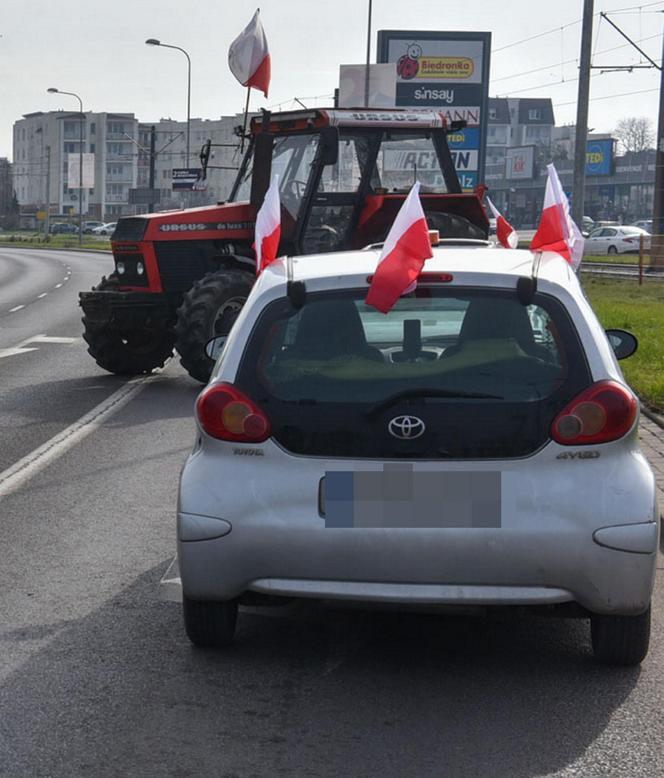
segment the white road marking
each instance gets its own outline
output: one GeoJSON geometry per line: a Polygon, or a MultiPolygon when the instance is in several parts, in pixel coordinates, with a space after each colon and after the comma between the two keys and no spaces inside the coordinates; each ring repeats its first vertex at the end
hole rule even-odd
{"type": "Polygon", "coordinates": [[[47,294],[46,292],[39,295],[38,295],[37,299],[41,299],[45,297],[48,293],[47,294]]]}
{"type": "Polygon", "coordinates": [[[82,338],[72,337],[64,337],[41,335],[31,338],[29,342],[44,343],[66,344],[69,345],[80,341],[82,338]]]}
{"type": "Polygon", "coordinates": [[[62,283],[60,283],[55,285],[54,289],[57,289],[62,287],[62,283]]]}
{"type": "Polygon", "coordinates": [[[34,476],[77,444],[94,431],[138,394],[147,384],[159,377],[159,373],[138,378],[127,383],[88,413],[7,469],[0,473],[0,498],[14,491],[21,485],[34,476]]]}
{"type": "Polygon", "coordinates": [[[44,334],[40,334],[28,338],[12,347],[0,349],[0,359],[27,353],[37,350],[37,346],[31,348],[29,344],[36,343],[48,344],[49,343],[70,345],[79,341],[79,338],[64,337],[48,336],[44,334]]]}
{"type": "Polygon", "coordinates": [[[15,312],[20,310],[24,308],[26,306],[24,305],[19,305],[11,309],[10,310],[9,312],[15,312]]]}

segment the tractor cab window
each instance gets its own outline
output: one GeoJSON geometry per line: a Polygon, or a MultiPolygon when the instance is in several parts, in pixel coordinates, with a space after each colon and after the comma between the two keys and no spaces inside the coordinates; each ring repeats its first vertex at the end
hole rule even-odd
{"type": "Polygon", "coordinates": [[[338,156],[336,164],[323,167],[316,192],[314,195],[309,218],[302,236],[302,247],[305,254],[343,250],[357,204],[357,195],[363,174],[372,156],[375,152],[376,138],[375,134],[341,132],[339,138],[338,156]]]}
{"type": "MultiPolygon", "coordinates": [[[[275,137],[272,159],[272,175],[278,174],[279,178],[280,197],[282,206],[289,212],[293,219],[297,219],[309,176],[311,165],[314,158],[318,143],[318,135],[288,135],[275,137]]],[[[253,159],[251,159],[243,172],[243,176],[233,199],[235,201],[248,201],[250,197],[253,166],[253,159]]]]}
{"type": "MultiPolygon", "coordinates": [[[[424,137],[420,135],[414,136],[399,132],[385,132],[379,151],[374,176],[372,180],[372,189],[378,193],[407,193],[416,181],[421,181],[421,193],[445,194],[447,190],[439,158],[431,135],[424,137]]],[[[473,152],[456,152],[468,154],[473,152]]]]}

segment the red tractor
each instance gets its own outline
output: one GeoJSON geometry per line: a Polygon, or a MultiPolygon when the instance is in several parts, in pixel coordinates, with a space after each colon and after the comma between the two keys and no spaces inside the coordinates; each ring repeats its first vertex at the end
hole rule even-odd
{"type": "Polygon", "coordinates": [[[481,202],[481,191],[462,194],[447,142],[448,127],[440,113],[402,110],[325,110],[319,109],[258,116],[251,121],[249,144],[227,203],[120,219],[111,239],[115,270],[92,291],[79,294],[88,351],[102,368],[117,374],[143,374],[163,365],[175,347],[188,374],[206,383],[213,365],[203,347],[212,336],[227,334],[255,281],[254,223],[272,175],[278,172],[281,204],[281,254],[308,254],[359,248],[382,241],[413,182],[421,181],[421,199],[430,226],[447,239],[487,239],[488,221],[481,202]]]}

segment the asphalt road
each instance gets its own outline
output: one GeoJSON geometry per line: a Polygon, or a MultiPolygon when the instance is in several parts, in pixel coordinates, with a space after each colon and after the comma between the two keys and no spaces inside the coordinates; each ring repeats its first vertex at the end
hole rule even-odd
{"type": "Polygon", "coordinates": [[[159,600],[158,583],[174,553],[174,518],[178,472],[193,440],[192,405],[199,388],[173,360],[159,376],[142,384],[130,401],[85,436],[65,444],[45,467],[4,495],[1,474],[123,387],[126,382],[103,373],[88,356],[81,340],[76,295],[108,271],[109,259],[100,255],[0,250],[0,544],[0,777],[25,778],[32,776],[238,776],[409,776],[519,778],[539,776],[664,776],[664,689],[663,578],[657,584],[652,651],[640,669],[612,670],[593,663],[585,622],[505,615],[488,617],[334,611],[313,605],[283,612],[242,611],[236,644],[225,652],[194,650],[184,636],[178,604],[159,600]]]}

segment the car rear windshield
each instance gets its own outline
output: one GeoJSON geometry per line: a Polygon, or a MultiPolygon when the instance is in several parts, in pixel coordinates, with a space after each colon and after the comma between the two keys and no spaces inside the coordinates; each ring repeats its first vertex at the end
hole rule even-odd
{"type": "Polygon", "coordinates": [[[295,310],[287,298],[274,302],[263,311],[250,336],[235,382],[269,415],[275,440],[290,452],[307,455],[384,458],[497,458],[527,456],[548,441],[550,425],[559,410],[592,381],[578,337],[564,306],[552,296],[536,295],[531,306],[522,306],[513,291],[430,287],[419,286],[415,293],[401,298],[387,316],[364,304],[365,290],[309,294],[303,308],[295,310]],[[411,435],[404,435],[401,422],[392,423],[404,415],[417,419],[411,435]]]}

